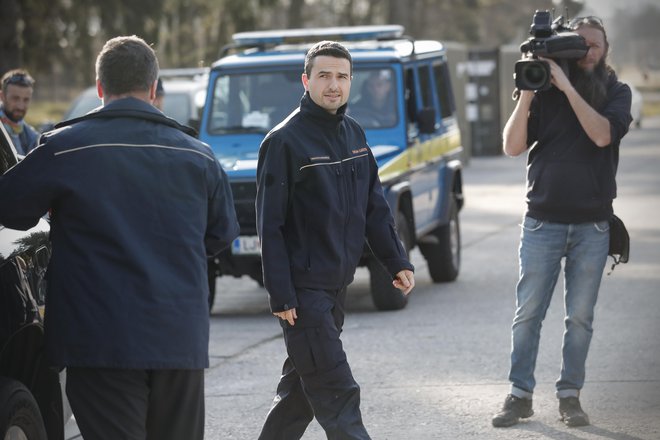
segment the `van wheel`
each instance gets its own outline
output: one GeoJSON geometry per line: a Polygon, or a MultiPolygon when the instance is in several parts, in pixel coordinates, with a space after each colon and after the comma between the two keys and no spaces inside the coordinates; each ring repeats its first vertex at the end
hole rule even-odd
{"type": "Polygon", "coordinates": [[[461,249],[460,230],[457,206],[455,200],[451,206],[450,216],[448,224],[440,226],[433,231],[419,243],[420,250],[427,261],[428,265],[428,270],[434,283],[455,281],[460,271],[461,249]]]}
{"type": "Polygon", "coordinates": [[[5,439],[47,440],[45,429],[38,405],[30,392],[21,382],[8,378],[0,377],[0,438],[5,439]]]}
{"type": "MultiPolygon", "coordinates": [[[[392,277],[381,263],[375,257],[371,257],[368,262],[368,269],[370,273],[371,292],[374,303],[377,309],[382,310],[397,310],[402,309],[407,305],[408,297],[392,285],[392,277]]],[[[403,213],[399,212],[396,217],[396,223],[399,237],[407,256],[411,247],[409,229],[406,219],[403,213]]]]}

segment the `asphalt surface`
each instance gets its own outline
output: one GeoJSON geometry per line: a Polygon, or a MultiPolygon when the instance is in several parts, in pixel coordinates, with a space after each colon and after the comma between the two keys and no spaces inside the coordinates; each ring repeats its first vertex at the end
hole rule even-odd
{"type": "MultiPolygon", "coordinates": [[[[631,237],[631,260],[603,277],[581,401],[593,424],[582,428],[568,428],[559,421],[554,386],[559,373],[563,326],[562,281],[558,285],[544,324],[536,371],[537,386],[534,399],[534,416],[511,428],[492,428],[490,420],[507,395],[511,321],[514,310],[520,220],[524,209],[525,158],[474,157],[464,169],[465,206],[460,216],[462,232],[462,269],[456,283],[432,284],[421,254],[413,252],[417,284],[404,311],[377,312],[370,298],[367,270],[359,269],[349,290],[348,311],[342,339],[355,377],[362,387],[362,416],[373,440],[439,440],[443,439],[660,440],[660,140],[660,117],[645,119],[642,129],[632,129],[622,143],[615,211],[625,222],[631,237]]],[[[255,440],[271,403],[285,353],[278,322],[269,313],[266,292],[250,279],[218,278],[218,295],[211,319],[210,369],[206,373],[206,439],[255,440]]],[[[323,429],[313,420],[303,438],[307,440],[325,440],[323,429]]],[[[80,438],[73,420],[67,427],[66,439],[80,438]]]]}
{"type": "MultiPolygon", "coordinates": [[[[515,304],[514,291],[518,271],[517,252],[524,191],[525,158],[489,157],[473,158],[464,171],[466,205],[460,216],[463,240],[461,273],[456,283],[432,284],[421,254],[413,252],[417,284],[404,311],[378,312],[370,301],[367,271],[359,268],[356,281],[349,289],[348,314],[342,338],[353,372],[362,389],[362,416],[373,439],[410,440],[443,439],[581,439],[660,440],[660,168],[660,118],[645,120],[642,129],[632,129],[622,144],[615,212],[625,221],[631,236],[631,261],[603,277],[581,402],[593,425],[581,428],[568,428],[559,421],[554,386],[559,373],[563,326],[562,281],[558,286],[544,324],[536,371],[535,416],[513,427],[494,429],[490,421],[508,393],[510,329],[515,304]]],[[[206,375],[206,439],[256,439],[271,403],[285,353],[277,321],[269,314],[265,291],[248,279],[219,278],[218,295],[211,322],[211,366],[206,375]]],[[[303,439],[325,439],[323,431],[314,420],[303,439]]]]}

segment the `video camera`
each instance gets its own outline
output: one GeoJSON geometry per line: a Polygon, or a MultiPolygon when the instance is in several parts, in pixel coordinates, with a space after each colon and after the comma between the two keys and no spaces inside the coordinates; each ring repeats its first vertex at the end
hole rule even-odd
{"type": "Polygon", "coordinates": [[[514,76],[516,88],[520,90],[548,90],[551,86],[551,80],[550,65],[545,61],[537,59],[540,57],[546,57],[557,61],[568,76],[568,59],[579,59],[586,55],[589,48],[583,37],[564,26],[564,19],[563,15],[553,21],[549,10],[536,10],[530,28],[531,37],[521,44],[520,49],[523,54],[527,54],[530,58],[518,60],[515,65],[514,76]]]}

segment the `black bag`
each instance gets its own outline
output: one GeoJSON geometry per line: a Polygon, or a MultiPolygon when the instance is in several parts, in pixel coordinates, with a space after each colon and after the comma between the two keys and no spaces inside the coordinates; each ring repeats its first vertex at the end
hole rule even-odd
{"type": "Polygon", "coordinates": [[[610,240],[609,245],[608,255],[613,257],[614,262],[608,275],[613,271],[615,266],[620,263],[627,263],[629,259],[629,248],[630,244],[629,235],[623,222],[620,218],[613,214],[612,215],[609,221],[610,240]]]}

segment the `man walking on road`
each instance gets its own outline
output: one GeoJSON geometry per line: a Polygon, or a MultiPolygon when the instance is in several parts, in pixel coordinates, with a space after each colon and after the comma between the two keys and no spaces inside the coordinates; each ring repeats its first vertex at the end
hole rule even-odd
{"type": "Polygon", "coordinates": [[[97,90],[104,104],[99,110],[62,124],[42,136],[40,146],[0,178],[0,224],[17,229],[28,229],[50,210],[52,255],[48,270],[48,291],[45,318],[46,357],[52,365],[67,369],[67,395],[84,440],[117,439],[202,439],[204,434],[204,368],[208,368],[209,315],[206,258],[223,250],[239,233],[227,178],[209,147],[192,137],[194,131],[165,116],[151,105],[157,90],[158,63],[154,51],[142,39],[132,36],[109,39],[96,59],[97,90]]]}
{"type": "Polygon", "coordinates": [[[608,256],[609,234],[608,222],[613,213],[612,202],[616,195],[615,177],[618,164],[619,144],[631,124],[631,92],[628,86],[618,81],[614,72],[605,62],[609,46],[602,22],[593,16],[571,21],[571,28],[585,39],[589,49],[584,57],[576,61],[568,78],[556,62],[549,59],[553,87],[546,91],[522,90],[515,110],[504,128],[504,153],[515,157],[528,149],[527,198],[528,207],[523,222],[519,253],[520,275],[516,290],[517,304],[512,329],[512,345],[510,374],[511,390],[501,411],[492,418],[494,427],[510,426],[533,415],[532,398],[535,385],[534,373],[542,323],[549,305],[561,268],[561,260],[565,258],[564,275],[565,330],[563,340],[561,370],[556,386],[561,419],[568,426],[589,425],[589,418],[580,405],[579,396],[585,380],[585,364],[592,334],[594,311],[604,267],[608,256]]]}
{"type": "Polygon", "coordinates": [[[353,119],[345,115],[352,77],[352,58],[347,49],[338,42],[323,41],[313,46],[307,53],[302,77],[305,93],[298,109],[266,136],[260,148],[257,176],[257,225],[262,248],[264,282],[270,296],[271,311],[281,320],[288,357],[284,364],[275,399],[261,432],[260,439],[296,440],[302,437],[309,423],[315,416],[329,439],[370,439],[361,419],[359,387],[352,375],[340,338],[343,323],[346,287],[352,280],[365,243],[365,237],[375,254],[392,275],[394,285],[408,295],[414,285],[413,269],[397,236],[394,220],[384,197],[377,173],[377,166],[362,129],[353,119]]]}

